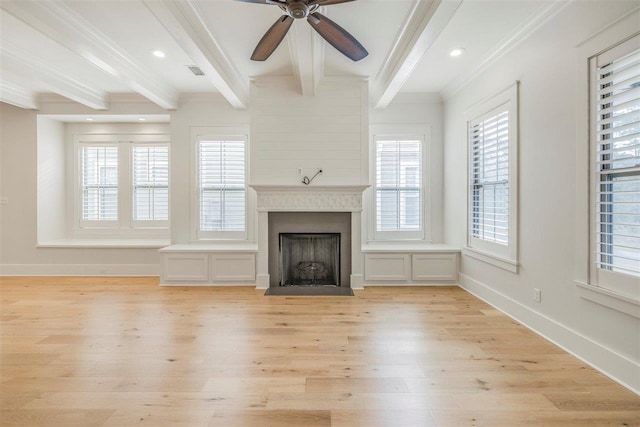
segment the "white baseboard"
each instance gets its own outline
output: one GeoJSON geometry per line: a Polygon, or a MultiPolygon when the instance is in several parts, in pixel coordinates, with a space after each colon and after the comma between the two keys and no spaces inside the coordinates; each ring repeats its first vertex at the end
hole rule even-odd
{"type": "Polygon", "coordinates": [[[268,274],[257,274],[256,277],[256,289],[268,289],[270,285],[270,275],[268,274]]]}
{"type": "Polygon", "coordinates": [[[362,286],[367,287],[431,287],[454,286],[458,286],[458,282],[454,281],[424,281],[420,282],[408,281],[404,282],[382,281],[378,282],[368,281],[362,286]]]}
{"type": "Polygon", "coordinates": [[[175,282],[164,282],[159,284],[159,286],[168,287],[256,287],[255,283],[209,283],[205,282],[201,283],[181,282],[177,281],[175,282]]]}
{"type": "Polygon", "coordinates": [[[604,374],[635,393],[640,395],[640,364],[589,338],[545,315],[534,310],[474,279],[461,273],[459,277],[459,286],[492,306],[536,333],[604,374]]]}
{"type": "Polygon", "coordinates": [[[363,284],[364,278],[363,274],[351,274],[350,277],[350,286],[352,289],[356,289],[360,290],[364,289],[363,284]]]}
{"type": "Polygon", "coordinates": [[[0,264],[0,276],[159,276],[161,268],[159,264],[0,264]]]}

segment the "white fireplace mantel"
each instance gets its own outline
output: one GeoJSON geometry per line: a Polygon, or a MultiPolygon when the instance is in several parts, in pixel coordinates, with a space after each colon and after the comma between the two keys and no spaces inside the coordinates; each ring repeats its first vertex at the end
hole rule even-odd
{"type": "Polygon", "coordinates": [[[263,212],[289,211],[294,212],[308,211],[327,212],[362,212],[362,193],[370,186],[366,185],[350,186],[313,186],[297,185],[293,186],[275,185],[250,185],[257,192],[257,210],[263,212]]]}
{"type": "Polygon", "coordinates": [[[268,212],[351,212],[351,248],[352,252],[351,263],[352,267],[350,284],[353,289],[362,289],[363,279],[361,242],[361,230],[362,194],[370,185],[333,186],[295,185],[249,185],[257,192],[258,228],[258,255],[256,280],[258,288],[267,288],[269,284],[268,257],[268,212]]]}

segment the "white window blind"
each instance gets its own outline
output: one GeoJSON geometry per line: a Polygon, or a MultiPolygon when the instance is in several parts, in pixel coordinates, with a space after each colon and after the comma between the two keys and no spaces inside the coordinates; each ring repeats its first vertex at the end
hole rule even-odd
{"type": "Polygon", "coordinates": [[[595,185],[596,211],[595,225],[596,245],[596,267],[600,269],[640,277],[640,50],[636,42],[636,50],[623,52],[615,48],[597,58],[595,77],[595,132],[594,139],[596,181],[595,185]]]}
{"type": "Polygon", "coordinates": [[[201,231],[245,231],[245,203],[246,199],[245,178],[245,141],[199,141],[198,149],[199,167],[199,205],[200,217],[199,222],[201,231]]]}
{"type": "Polygon", "coordinates": [[[470,226],[471,236],[478,239],[503,245],[509,245],[509,113],[507,108],[495,110],[482,118],[470,123],[470,136],[471,158],[470,167],[471,181],[470,198],[470,226]]]}
{"type": "Polygon", "coordinates": [[[422,229],[423,203],[423,143],[419,140],[381,140],[376,140],[376,230],[384,232],[405,231],[417,231],[422,229]]]}
{"type": "Polygon", "coordinates": [[[167,221],[169,216],[169,150],[168,146],[134,145],[133,150],[133,220],[138,221],[167,221]]]}
{"type": "Polygon", "coordinates": [[[118,221],[118,147],[114,145],[84,145],[81,149],[81,153],[82,221],[118,221]]]}

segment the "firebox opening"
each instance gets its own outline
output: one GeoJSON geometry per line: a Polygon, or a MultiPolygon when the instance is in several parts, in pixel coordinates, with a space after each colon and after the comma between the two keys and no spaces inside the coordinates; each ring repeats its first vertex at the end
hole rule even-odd
{"type": "Polygon", "coordinates": [[[340,286],[340,233],[279,233],[279,286],[340,286]]]}

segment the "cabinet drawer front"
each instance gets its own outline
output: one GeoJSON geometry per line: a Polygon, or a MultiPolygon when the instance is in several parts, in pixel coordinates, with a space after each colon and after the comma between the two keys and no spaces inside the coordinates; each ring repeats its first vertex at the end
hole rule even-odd
{"type": "Polygon", "coordinates": [[[251,282],[255,281],[255,254],[240,254],[236,255],[218,254],[213,254],[211,257],[211,277],[213,282],[251,282]]]}
{"type": "Polygon", "coordinates": [[[410,258],[408,254],[373,254],[369,255],[365,255],[365,280],[380,281],[388,280],[389,281],[400,281],[409,280],[411,276],[410,271],[410,258]]]}
{"type": "Polygon", "coordinates": [[[457,254],[414,254],[412,257],[412,279],[416,281],[453,281],[457,280],[457,254]]]}
{"type": "Polygon", "coordinates": [[[200,282],[208,280],[209,261],[207,254],[164,254],[163,271],[164,280],[169,281],[200,282]]]}

